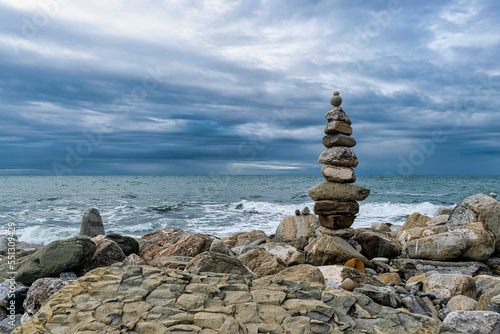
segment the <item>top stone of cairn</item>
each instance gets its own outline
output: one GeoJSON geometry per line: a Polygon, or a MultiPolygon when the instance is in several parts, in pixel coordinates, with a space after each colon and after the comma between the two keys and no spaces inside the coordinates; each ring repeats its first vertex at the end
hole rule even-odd
{"type": "Polygon", "coordinates": [[[335,107],[338,106],[340,106],[342,102],[342,98],[339,96],[339,92],[337,91],[336,90],[333,94],[333,95],[330,100],[331,105],[335,107]]]}

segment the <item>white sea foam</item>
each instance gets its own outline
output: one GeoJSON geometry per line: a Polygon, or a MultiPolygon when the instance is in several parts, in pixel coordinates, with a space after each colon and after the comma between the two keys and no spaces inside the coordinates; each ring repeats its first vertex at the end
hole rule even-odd
{"type": "Polygon", "coordinates": [[[24,228],[18,231],[18,239],[22,241],[35,244],[39,244],[46,245],[53,241],[73,237],[79,235],[79,228],[67,228],[52,226],[49,227],[41,225],[37,225],[24,228]]]}

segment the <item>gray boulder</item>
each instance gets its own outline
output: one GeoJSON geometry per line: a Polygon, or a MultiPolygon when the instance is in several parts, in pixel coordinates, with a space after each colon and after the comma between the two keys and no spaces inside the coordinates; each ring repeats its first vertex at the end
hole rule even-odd
{"type": "Polygon", "coordinates": [[[96,244],[90,238],[84,237],[75,237],[70,239],[54,241],[40,250],[19,260],[13,270],[6,264],[0,266],[0,277],[7,278],[9,272],[16,271],[15,280],[29,286],[37,279],[45,277],[57,277],[61,272],[76,271],[84,268],[89,261],[96,250],[96,244]]]}
{"type": "Polygon", "coordinates": [[[83,214],[81,225],[80,236],[86,235],[84,236],[94,237],[98,235],[104,235],[105,233],[103,224],[102,219],[98,210],[94,208],[90,208],[83,214]]]}
{"type": "Polygon", "coordinates": [[[139,244],[135,238],[127,236],[123,236],[115,233],[107,234],[105,238],[114,241],[123,251],[126,256],[128,256],[131,254],[139,254],[139,244]]]}
{"type": "Polygon", "coordinates": [[[12,326],[12,319],[9,317],[6,318],[0,322],[0,333],[9,333],[12,331],[21,324],[21,320],[22,314],[15,314],[14,319],[14,326],[12,326]]]}
{"type": "Polygon", "coordinates": [[[500,314],[495,312],[483,311],[455,311],[448,314],[442,323],[448,325],[457,329],[462,330],[470,334],[496,334],[500,333],[500,314]]]}
{"type": "Polygon", "coordinates": [[[455,208],[451,214],[449,219],[446,225],[450,227],[461,226],[474,222],[483,222],[486,229],[494,233],[495,239],[495,244],[496,252],[500,252],[500,203],[492,197],[482,194],[478,194],[469,197],[461,201],[455,208]]]}

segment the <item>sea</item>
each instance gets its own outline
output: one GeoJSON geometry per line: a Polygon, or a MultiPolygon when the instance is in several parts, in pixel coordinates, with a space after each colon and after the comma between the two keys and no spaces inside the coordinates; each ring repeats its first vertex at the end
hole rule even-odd
{"type": "MultiPolygon", "coordinates": [[[[325,180],[320,176],[210,176],[0,176],[0,221],[2,225],[0,235],[7,236],[7,223],[15,224],[17,238],[22,241],[45,245],[55,240],[68,238],[79,234],[81,220],[86,208],[97,208],[101,214],[106,232],[139,237],[149,232],[167,227],[179,227],[188,232],[197,232],[222,237],[239,232],[257,229],[273,235],[281,220],[288,215],[294,215],[295,210],[308,207],[312,210],[314,203],[308,195],[309,188],[325,180]]],[[[455,205],[464,198],[479,193],[487,194],[500,192],[500,176],[358,176],[355,184],[371,189],[370,196],[360,204],[360,211],[352,227],[368,227],[375,223],[403,224],[409,214],[415,212],[433,216],[439,207],[455,205]]]]}

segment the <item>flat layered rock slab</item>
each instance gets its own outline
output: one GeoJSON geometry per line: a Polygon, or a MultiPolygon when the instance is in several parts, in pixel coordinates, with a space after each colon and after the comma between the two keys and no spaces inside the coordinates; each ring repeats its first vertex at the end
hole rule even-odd
{"type": "Polygon", "coordinates": [[[314,201],[325,200],[333,200],[337,199],[357,201],[361,201],[367,198],[371,190],[360,186],[345,184],[331,182],[325,181],[313,187],[309,191],[309,195],[314,201]]]}
{"type": "Polygon", "coordinates": [[[319,283],[292,282],[278,278],[252,278],[236,275],[206,273],[201,275],[171,269],[163,270],[149,266],[133,267],[122,266],[98,268],[88,273],[77,281],[63,288],[49,298],[34,317],[19,326],[12,333],[50,334],[54,333],[117,333],[121,332],[140,333],[253,333],[262,332],[285,333],[343,333],[404,333],[455,334],[461,331],[453,331],[432,318],[413,314],[377,304],[363,295],[328,287],[319,283]]]}

